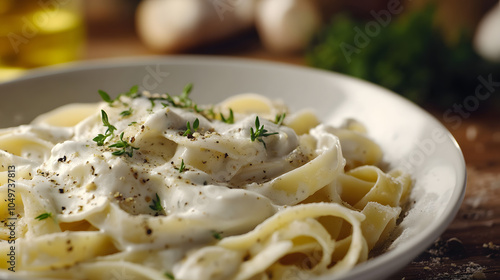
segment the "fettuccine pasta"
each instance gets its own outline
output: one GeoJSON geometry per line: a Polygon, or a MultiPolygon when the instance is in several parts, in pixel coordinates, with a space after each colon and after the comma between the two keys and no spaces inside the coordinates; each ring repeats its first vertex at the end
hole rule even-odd
{"type": "Polygon", "coordinates": [[[225,279],[243,280],[294,279],[312,279],[317,276],[340,274],[367,260],[372,249],[384,243],[393,229],[411,190],[411,177],[401,170],[381,170],[383,153],[379,146],[369,138],[363,125],[351,119],[340,127],[322,124],[311,110],[292,112],[282,103],[257,94],[240,94],[214,105],[197,105],[189,97],[191,86],[187,86],[181,95],[175,96],[138,92],[137,87],[112,99],[106,92],[100,91],[103,102],[92,104],[70,104],[41,115],[28,125],[0,130],[0,220],[0,267],[2,275],[14,275],[28,279],[43,277],[54,279],[176,279],[182,280],[225,279]]]}

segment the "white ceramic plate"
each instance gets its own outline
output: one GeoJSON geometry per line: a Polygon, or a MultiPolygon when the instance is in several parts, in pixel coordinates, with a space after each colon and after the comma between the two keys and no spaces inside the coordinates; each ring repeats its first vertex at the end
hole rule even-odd
{"type": "Polygon", "coordinates": [[[446,229],[458,210],[464,195],[466,171],[463,156],[456,142],[448,131],[430,115],[408,101],[389,91],[369,83],[334,73],[282,64],[216,57],[179,56],[175,57],[153,57],[124,60],[111,60],[79,64],[35,71],[17,80],[0,84],[1,107],[0,112],[0,127],[13,126],[28,122],[41,113],[70,102],[93,102],[99,100],[98,88],[115,95],[125,91],[135,84],[152,92],[179,93],[188,82],[195,84],[191,97],[199,103],[215,103],[235,93],[254,92],[284,100],[292,109],[313,108],[324,122],[339,124],[346,118],[356,118],[367,126],[369,133],[382,147],[385,153],[384,159],[391,167],[402,166],[410,172],[415,181],[411,199],[415,201],[396,231],[395,238],[388,251],[361,264],[348,273],[341,275],[338,279],[378,279],[387,277],[402,268],[423,251],[446,229]]]}

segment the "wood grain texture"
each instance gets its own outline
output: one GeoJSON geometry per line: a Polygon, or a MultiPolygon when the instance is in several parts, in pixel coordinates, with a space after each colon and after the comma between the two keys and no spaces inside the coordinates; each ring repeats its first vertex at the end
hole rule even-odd
{"type": "Polygon", "coordinates": [[[433,114],[445,124],[457,140],[464,154],[467,166],[467,186],[464,201],[454,220],[436,243],[405,268],[389,279],[500,279],[500,137],[500,113],[491,111],[487,112],[472,112],[469,118],[464,120],[458,128],[454,128],[445,122],[442,115],[435,110],[433,114]],[[450,240],[460,240],[451,245],[445,243],[450,240]]]}

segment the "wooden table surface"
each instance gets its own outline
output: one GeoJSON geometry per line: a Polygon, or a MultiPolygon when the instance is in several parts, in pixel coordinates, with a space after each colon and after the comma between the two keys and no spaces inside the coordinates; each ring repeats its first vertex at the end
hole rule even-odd
{"type": "MultiPolygon", "coordinates": [[[[463,151],[467,165],[467,188],[464,201],[457,215],[446,231],[442,235],[439,240],[405,268],[389,279],[500,279],[500,122],[500,114],[497,112],[480,110],[487,104],[480,104],[479,110],[470,114],[457,128],[443,122],[444,110],[427,109],[447,126],[457,140],[463,151]]],[[[94,59],[114,57],[124,57],[153,54],[139,40],[131,25],[119,32],[110,26],[108,30],[100,28],[90,28],[87,48],[84,59],[94,59]]],[[[190,51],[189,54],[212,54],[251,58],[302,65],[306,64],[302,55],[277,56],[266,51],[260,46],[256,34],[250,33],[219,44],[190,51]]],[[[492,80],[499,81],[499,76],[492,80]]],[[[500,94],[499,89],[495,94],[500,94]]]]}

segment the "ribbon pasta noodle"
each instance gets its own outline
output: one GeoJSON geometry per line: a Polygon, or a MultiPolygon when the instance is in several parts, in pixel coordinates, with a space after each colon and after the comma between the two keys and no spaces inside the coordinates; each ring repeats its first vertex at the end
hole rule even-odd
{"type": "Polygon", "coordinates": [[[0,276],[15,275],[27,279],[42,277],[53,279],[232,279],[236,280],[311,279],[317,276],[340,274],[367,260],[372,249],[384,243],[393,229],[411,190],[411,176],[399,170],[384,171],[380,167],[384,155],[379,146],[369,138],[363,125],[350,119],[340,128],[321,123],[311,111],[304,110],[293,113],[282,103],[256,94],[239,94],[213,106],[196,105],[189,97],[191,86],[178,96],[140,93],[134,88],[112,100],[106,92],[101,92],[104,102],[93,104],[70,104],[39,116],[31,124],[0,130],[0,238],[0,276]],[[15,166],[15,200],[9,196],[9,166],[15,166]],[[16,249],[15,268],[9,262],[8,251],[16,249]],[[8,225],[9,217],[16,220],[15,237],[8,225]],[[8,211],[9,202],[15,206],[15,213],[8,211]]]}

